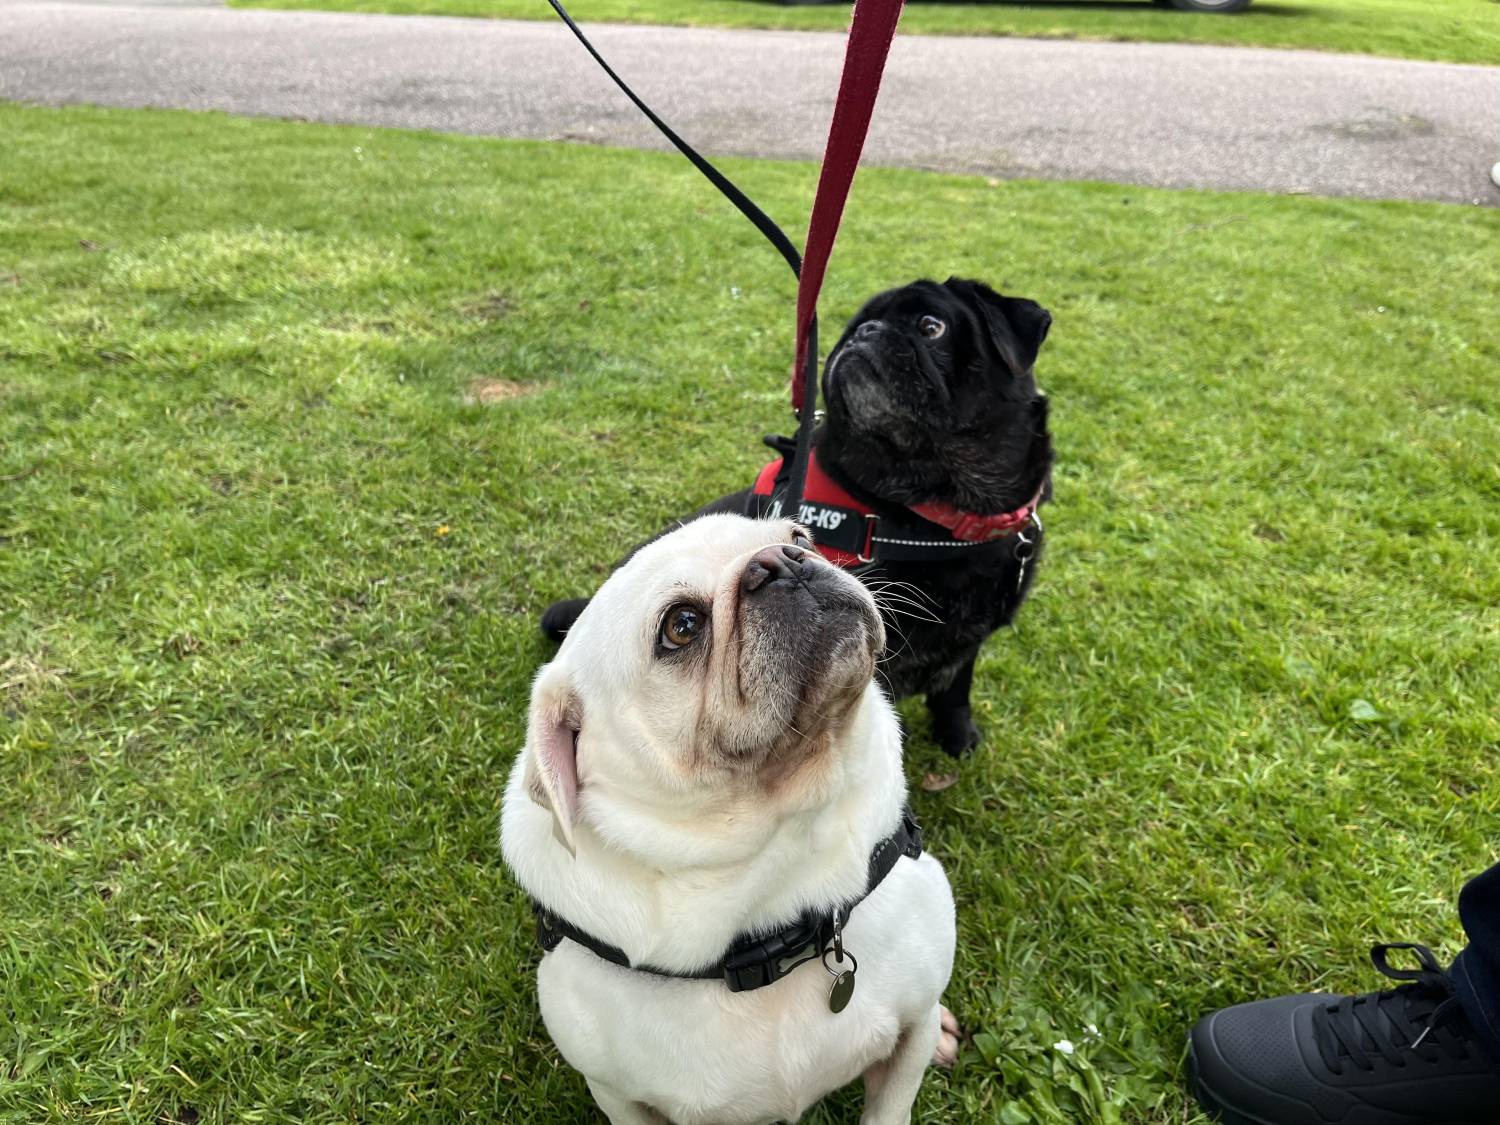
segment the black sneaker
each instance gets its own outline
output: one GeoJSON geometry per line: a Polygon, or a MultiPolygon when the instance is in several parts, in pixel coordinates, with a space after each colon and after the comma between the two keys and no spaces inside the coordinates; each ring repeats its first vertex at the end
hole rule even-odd
{"type": "Polygon", "coordinates": [[[1467,1021],[1449,979],[1429,949],[1420,945],[1379,945],[1371,953],[1376,968],[1391,979],[1412,982],[1392,990],[1358,996],[1292,995],[1223,1009],[1200,1020],[1189,1038],[1188,1068],[1193,1091],[1203,1106],[1229,1125],[1497,1125],[1500,1121],[1500,1060],[1488,1052],[1467,1021]],[[1395,969],[1387,961],[1392,949],[1414,950],[1422,967],[1416,970],[1395,969]]]}

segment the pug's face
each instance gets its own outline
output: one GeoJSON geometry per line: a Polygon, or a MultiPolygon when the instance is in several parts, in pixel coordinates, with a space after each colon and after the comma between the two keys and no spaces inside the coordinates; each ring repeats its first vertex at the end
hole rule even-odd
{"type": "Polygon", "coordinates": [[[1027,502],[1040,487],[1052,461],[1046,399],[1037,388],[1032,367],[1052,320],[1049,313],[1031,300],[1003,296],[977,282],[951,279],[943,284],[923,280],[876,296],[851,320],[826,362],[823,385],[828,417],[819,454],[839,464],[864,488],[901,504],[941,498],[975,511],[1009,511],[1027,502]]]}
{"type": "Polygon", "coordinates": [[[820,558],[803,530],[788,521],[760,521],[719,514],[698,519],[643,547],[602,586],[534,685],[527,750],[530,794],[553,811],[566,844],[580,815],[602,830],[624,818],[669,819],[747,799],[762,803],[796,789],[798,775],[838,751],[841,728],[870,685],[885,635],[874,601],[859,581],[820,558]]]}

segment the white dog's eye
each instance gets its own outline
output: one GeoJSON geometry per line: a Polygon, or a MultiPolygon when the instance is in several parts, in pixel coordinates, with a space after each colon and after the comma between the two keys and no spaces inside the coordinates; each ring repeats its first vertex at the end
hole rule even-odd
{"type": "Polygon", "coordinates": [[[690,604],[680,603],[669,608],[663,618],[658,640],[662,647],[669,650],[676,650],[692,643],[701,633],[707,622],[707,618],[700,608],[690,604]]]}
{"type": "Polygon", "coordinates": [[[793,545],[800,547],[806,550],[812,550],[815,545],[813,539],[802,529],[798,528],[793,531],[792,540],[793,545]]]}
{"type": "Polygon", "coordinates": [[[932,339],[938,339],[946,333],[946,326],[945,322],[933,316],[928,315],[921,318],[918,325],[919,331],[923,336],[932,339]]]}

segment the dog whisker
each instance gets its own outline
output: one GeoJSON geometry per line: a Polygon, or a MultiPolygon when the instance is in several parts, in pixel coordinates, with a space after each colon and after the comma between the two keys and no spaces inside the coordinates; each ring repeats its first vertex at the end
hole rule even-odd
{"type": "Polygon", "coordinates": [[[872,583],[866,583],[867,588],[874,595],[894,592],[926,601],[934,601],[927,592],[911,583],[895,580],[883,580],[872,583]]]}
{"type": "Polygon", "coordinates": [[[942,619],[931,612],[929,608],[910,599],[880,594],[875,597],[877,606],[885,618],[905,617],[940,625],[944,623],[942,619]]]}
{"type": "Polygon", "coordinates": [[[894,594],[882,592],[874,596],[877,606],[881,607],[899,605],[904,605],[930,613],[933,607],[901,594],[894,594]]]}
{"type": "Polygon", "coordinates": [[[893,590],[898,590],[935,606],[937,604],[930,594],[913,583],[899,580],[879,580],[879,591],[883,593],[893,590]]]}

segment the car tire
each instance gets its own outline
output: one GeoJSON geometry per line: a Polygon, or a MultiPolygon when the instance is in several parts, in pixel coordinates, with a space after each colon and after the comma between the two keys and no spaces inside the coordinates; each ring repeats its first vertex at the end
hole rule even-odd
{"type": "Polygon", "coordinates": [[[1155,0],[1159,5],[1171,7],[1181,10],[1190,11],[1225,13],[1240,11],[1248,7],[1252,0],[1155,0]]]}

